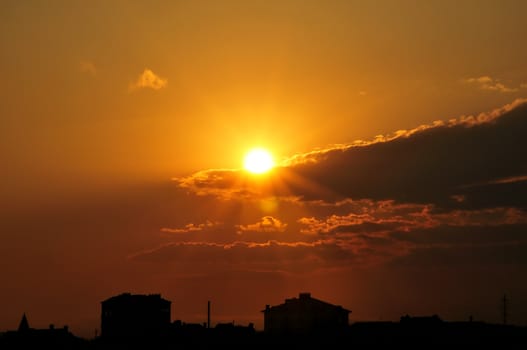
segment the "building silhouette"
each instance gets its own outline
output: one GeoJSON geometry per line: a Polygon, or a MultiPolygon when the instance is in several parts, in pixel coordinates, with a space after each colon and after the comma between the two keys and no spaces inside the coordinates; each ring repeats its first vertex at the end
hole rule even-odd
{"type": "Polygon", "coordinates": [[[358,348],[371,347],[442,348],[448,346],[463,346],[467,348],[524,348],[527,343],[527,327],[501,324],[490,324],[480,321],[444,321],[438,315],[426,316],[402,316],[399,321],[362,321],[348,325],[349,310],[311,297],[310,293],[301,293],[298,298],[285,299],[285,303],[275,306],[268,306],[263,310],[265,332],[256,331],[253,324],[244,327],[233,322],[217,323],[215,327],[209,327],[208,322],[198,323],[185,323],[180,320],[170,322],[170,301],[162,299],[160,294],[136,295],[125,293],[108,299],[102,302],[103,335],[90,340],[77,337],[70,332],[67,326],[57,328],[52,324],[47,328],[40,329],[32,328],[24,312],[17,330],[0,331],[0,349],[102,349],[208,349],[228,347],[235,348],[262,349],[290,347],[305,349],[358,348]]]}
{"type": "Polygon", "coordinates": [[[171,302],[162,298],[160,294],[138,295],[127,293],[119,294],[101,302],[101,337],[135,337],[159,335],[164,333],[170,328],[171,322],[171,302]]]}
{"type": "Polygon", "coordinates": [[[345,329],[348,325],[348,318],[350,310],[345,309],[341,306],[331,304],[311,297],[311,293],[300,293],[298,298],[285,299],[285,303],[275,306],[266,305],[266,309],[262,311],[264,314],[264,332],[272,334],[307,334],[338,331],[345,329]]]}
{"type": "Polygon", "coordinates": [[[18,332],[26,332],[30,330],[29,324],[27,320],[26,314],[24,312],[18,328],[18,332]]]}
{"type": "Polygon", "coordinates": [[[0,349],[8,349],[43,348],[60,349],[64,348],[71,349],[80,349],[86,344],[84,340],[73,335],[69,330],[68,326],[60,327],[56,327],[51,323],[48,328],[43,328],[39,329],[30,327],[26,314],[24,313],[22,317],[17,330],[10,330],[0,335],[0,349]]]}

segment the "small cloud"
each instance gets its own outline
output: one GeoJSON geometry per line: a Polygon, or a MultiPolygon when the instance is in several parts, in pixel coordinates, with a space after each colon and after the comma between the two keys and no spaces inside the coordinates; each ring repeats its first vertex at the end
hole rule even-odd
{"type": "Polygon", "coordinates": [[[450,198],[454,201],[458,203],[462,203],[465,202],[466,198],[466,196],[464,195],[451,195],[450,198]]]}
{"type": "Polygon", "coordinates": [[[488,76],[482,76],[478,78],[469,78],[465,80],[468,83],[474,83],[485,84],[490,83],[494,80],[488,76]]]}
{"type": "Polygon", "coordinates": [[[217,226],[221,224],[220,222],[212,222],[208,220],[204,223],[198,224],[190,223],[186,225],[182,228],[161,228],[161,232],[174,233],[185,233],[201,231],[205,229],[211,228],[217,226]]]}
{"type": "Polygon", "coordinates": [[[97,71],[95,64],[93,62],[86,60],[81,60],[79,63],[79,68],[82,73],[86,73],[92,75],[92,76],[96,75],[97,71]]]}
{"type": "Polygon", "coordinates": [[[464,188],[479,187],[491,185],[508,184],[520,182],[526,182],[527,180],[527,175],[521,175],[517,176],[512,176],[503,178],[495,179],[488,181],[480,182],[461,186],[461,188],[464,188]]]}
{"type": "Polygon", "coordinates": [[[527,88],[527,83],[522,83],[520,86],[520,88],[527,88]]]}
{"type": "Polygon", "coordinates": [[[365,91],[359,91],[358,94],[360,96],[366,96],[367,94],[367,92],[365,91]]]}
{"type": "Polygon", "coordinates": [[[238,229],[237,233],[240,234],[244,232],[250,231],[255,232],[284,232],[287,227],[287,224],[282,222],[278,219],[271,216],[265,216],[258,222],[253,224],[243,225],[236,225],[237,229],[238,229]]]}
{"type": "Polygon", "coordinates": [[[497,83],[487,85],[483,85],[481,88],[485,90],[495,91],[506,92],[514,92],[519,90],[516,88],[512,88],[508,87],[501,83],[499,83],[495,82],[497,83]]]}
{"type": "Polygon", "coordinates": [[[139,76],[135,83],[130,84],[129,89],[131,91],[136,90],[142,88],[150,88],[155,90],[159,90],[166,87],[169,81],[165,78],[162,78],[157,75],[150,69],[146,68],[139,76]]]}
{"type": "Polygon", "coordinates": [[[498,91],[504,93],[514,92],[518,91],[518,88],[514,88],[506,86],[497,79],[495,79],[489,76],[483,76],[476,78],[468,78],[463,80],[464,83],[478,85],[481,90],[498,91]]]}

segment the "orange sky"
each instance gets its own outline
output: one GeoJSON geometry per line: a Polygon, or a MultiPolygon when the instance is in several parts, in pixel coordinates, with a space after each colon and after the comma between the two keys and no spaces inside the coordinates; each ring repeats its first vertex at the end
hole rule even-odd
{"type": "Polygon", "coordinates": [[[527,323],[526,262],[526,206],[525,202],[527,163],[524,153],[526,116],[523,97],[527,97],[526,1],[308,1],[304,0],[148,1],[8,1],[0,3],[0,32],[2,83],[0,87],[0,154],[2,174],[0,185],[0,271],[8,281],[0,290],[0,331],[15,328],[24,310],[35,326],[68,323],[76,334],[91,336],[98,323],[100,301],[120,292],[159,292],[173,303],[173,319],[202,321],[207,300],[212,299],[216,319],[261,323],[260,309],[304,291],[352,310],[351,319],[395,319],[406,313],[442,314],[453,319],[473,317],[497,322],[500,294],[509,293],[513,307],[511,318],[519,324],[527,323]],[[239,170],[245,152],[255,146],[267,147],[284,166],[257,180],[239,170]]]}

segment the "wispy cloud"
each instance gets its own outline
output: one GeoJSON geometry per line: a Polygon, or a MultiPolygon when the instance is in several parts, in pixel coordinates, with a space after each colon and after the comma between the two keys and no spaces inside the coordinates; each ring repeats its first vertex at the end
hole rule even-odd
{"type": "Polygon", "coordinates": [[[201,231],[212,228],[222,224],[219,222],[213,222],[208,220],[204,223],[197,224],[191,223],[190,223],[181,228],[169,228],[165,227],[161,228],[161,232],[172,233],[185,233],[201,231]]]}
{"type": "Polygon", "coordinates": [[[382,263],[397,257],[408,255],[416,245],[408,236],[402,239],[394,240],[388,237],[364,236],[351,236],[340,238],[328,238],[309,242],[303,241],[294,241],[290,242],[270,240],[264,242],[238,241],[226,243],[188,241],[184,242],[173,242],[151,249],[142,251],[128,257],[132,260],[137,261],[164,263],[176,262],[188,264],[195,266],[201,263],[223,265],[235,265],[239,267],[285,271],[295,270],[300,271],[312,271],[318,269],[350,266],[356,264],[363,266],[382,263]]]}
{"type": "Polygon", "coordinates": [[[482,76],[475,78],[468,78],[461,80],[465,83],[475,85],[479,87],[480,89],[485,90],[492,91],[496,91],[504,93],[508,93],[515,92],[519,90],[518,88],[510,87],[505,85],[498,80],[489,76],[482,76]]]}
{"type": "Polygon", "coordinates": [[[174,242],[149,250],[139,252],[129,257],[133,261],[164,262],[179,261],[192,264],[203,263],[209,263],[234,265],[247,264],[263,264],[269,268],[281,270],[287,269],[287,265],[292,263],[304,265],[311,264],[322,266],[339,262],[350,261],[354,259],[353,251],[345,244],[333,239],[310,242],[287,242],[272,240],[261,242],[238,241],[227,243],[203,242],[174,242]]]}
{"type": "Polygon", "coordinates": [[[477,210],[462,210],[442,211],[432,205],[416,204],[399,204],[392,201],[383,201],[366,203],[366,201],[360,201],[364,208],[342,215],[334,214],[324,218],[308,217],[302,217],[298,221],[303,227],[299,232],[314,235],[336,235],[340,236],[349,234],[374,235],[388,235],[398,232],[409,232],[440,227],[451,226],[467,227],[472,226],[493,226],[527,224],[527,213],[521,209],[500,207],[477,210]]]}
{"type": "Polygon", "coordinates": [[[129,86],[129,90],[132,91],[143,88],[150,88],[155,90],[159,90],[166,87],[168,83],[168,80],[157,75],[150,69],[146,68],[139,76],[136,81],[129,86]]]}
{"type": "Polygon", "coordinates": [[[470,184],[461,187],[463,188],[467,188],[474,187],[491,185],[508,184],[527,181],[527,175],[521,175],[519,176],[512,176],[499,179],[497,179],[480,183],[470,184]]]}
{"type": "Polygon", "coordinates": [[[282,222],[278,219],[271,216],[265,216],[258,222],[253,224],[243,225],[236,225],[237,229],[238,229],[237,233],[241,234],[241,233],[250,231],[255,232],[283,232],[287,229],[287,224],[282,222]]]}
{"type": "Polygon", "coordinates": [[[93,76],[97,74],[97,69],[94,63],[88,60],[81,60],[79,63],[79,68],[82,73],[86,73],[91,75],[93,76]]]}

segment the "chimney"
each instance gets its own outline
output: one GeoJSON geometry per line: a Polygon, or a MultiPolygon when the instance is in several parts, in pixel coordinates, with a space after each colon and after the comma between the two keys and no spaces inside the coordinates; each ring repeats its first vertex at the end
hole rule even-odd
{"type": "Polygon", "coordinates": [[[304,293],[299,293],[299,299],[309,299],[311,296],[312,295],[308,292],[304,293]]]}

